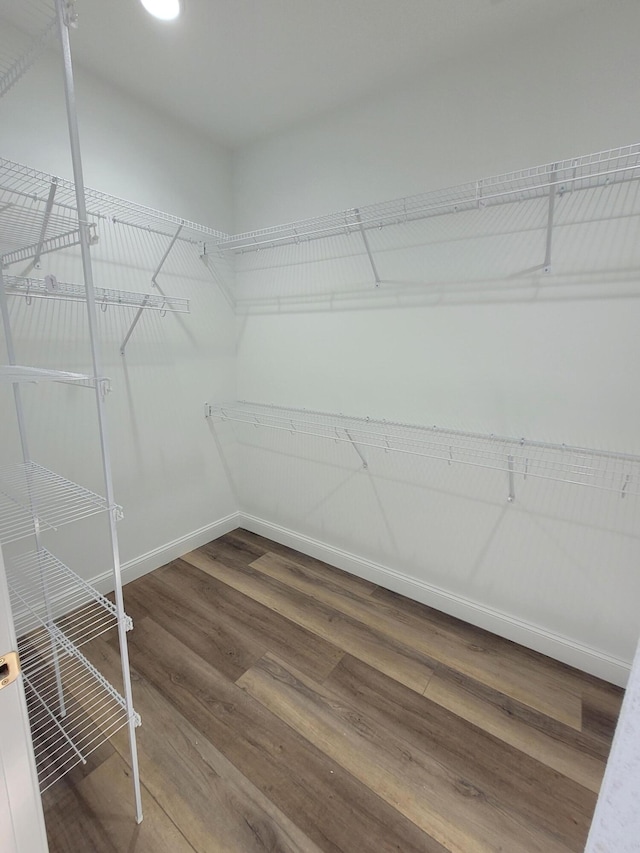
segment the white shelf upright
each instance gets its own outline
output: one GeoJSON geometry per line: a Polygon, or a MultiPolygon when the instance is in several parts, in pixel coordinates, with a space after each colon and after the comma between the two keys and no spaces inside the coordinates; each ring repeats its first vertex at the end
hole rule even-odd
{"type": "MultiPolygon", "coordinates": [[[[58,179],[52,178],[45,198],[33,195],[34,171],[20,167],[4,170],[0,214],[0,309],[9,364],[0,367],[0,381],[12,384],[22,461],[0,469],[0,543],[32,538],[36,547],[12,560],[7,571],[41,792],[47,788],[122,727],[128,727],[137,823],[143,820],[135,728],[141,723],[133,705],[126,633],[133,625],[124,610],[117,525],[122,512],[114,496],[105,407],[107,381],[103,377],[97,321],[97,304],[90,249],[95,240],[95,225],[88,220],[78,131],[69,29],[75,22],[74,6],[66,0],[31,0],[25,4],[0,6],[0,14],[22,37],[0,37],[0,96],[10,89],[35,60],[53,34],[57,32],[63,60],[63,79],[74,184],[65,181],[65,199],[61,205],[58,179]],[[65,297],[86,302],[92,370],[90,375],[18,364],[6,295],[20,291],[42,296],[43,287],[36,281],[5,276],[3,270],[17,262],[30,262],[27,271],[36,267],[42,254],[73,246],[81,248],[83,285],[66,286],[65,297]],[[105,495],[99,495],[32,461],[21,388],[22,384],[52,381],[88,387],[95,396],[105,495]],[[99,513],[107,519],[115,603],[111,602],[42,545],[44,533],[99,513]],[[123,681],[122,697],[78,649],[112,627],[118,631],[123,681]]],[[[189,310],[184,300],[155,305],[163,310],[189,310]]],[[[120,301],[116,292],[100,290],[100,299],[115,303],[120,301]]],[[[141,294],[123,294],[124,304],[140,304],[141,294]]]]}

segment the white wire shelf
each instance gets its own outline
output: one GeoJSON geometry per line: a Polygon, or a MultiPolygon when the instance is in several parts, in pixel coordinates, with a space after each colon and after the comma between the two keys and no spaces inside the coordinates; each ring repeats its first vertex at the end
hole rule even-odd
{"type": "Polygon", "coordinates": [[[55,32],[56,20],[55,6],[52,0],[22,0],[18,3],[1,0],[0,9],[0,97],[10,90],[21,77],[29,70],[46,48],[55,32]]]}
{"type": "MultiPolygon", "coordinates": [[[[0,235],[3,231],[2,213],[4,205],[10,205],[11,214],[6,217],[6,224],[14,233],[17,227],[12,225],[12,218],[18,211],[35,233],[34,238],[18,244],[37,243],[40,233],[38,229],[50,199],[53,185],[55,188],[49,221],[59,228],[65,223],[77,223],[76,196],[73,182],[5,159],[0,159],[0,235]]],[[[173,238],[179,228],[178,240],[199,244],[215,244],[229,236],[223,232],[152,208],[89,188],[85,188],[88,217],[91,223],[98,223],[102,220],[125,225],[173,238]]],[[[0,244],[0,255],[9,251],[0,244]]],[[[22,229],[18,226],[20,240],[24,237],[22,229]]]]}
{"type": "Polygon", "coordinates": [[[631,145],[487,178],[452,187],[338,212],[314,218],[230,236],[216,244],[218,250],[239,253],[297,243],[392,225],[397,225],[430,217],[476,209],[498,204],[547,197],[552,189],[559,195],[573,191],[607,186],[617,183],[640,179],[640,142],[631,145]]]}
{"type": "MultiPolygon", "coordinates": [[[[51,649],[50,632],[53,625],[79,648],[118,625],[117,606],[44,548],[7,560],[7,577],[17,637],[28,637],[28,641],[23,644],[23,663],[30,660],[29,652],[46,661],[49,657],[47,652],[51,649]]],[[[132,619],[125,615],[124,619],[126,631],[133,627],[132,619]]]]}
{"type": "Polygon", "coordinates": [[[206,405],[205,415],[219,419],[286,432],[293,436],[309,436],[352,445],[367,468],[368,463],[360,448],[366,448],[444,461],[449,465],[460,465],[502,471],[509,477],[509,499],[513,500],[515,478],[525,480],[530,477],[593,488],[626,496],[640,496],[640,456],[551,443],[431,427],[262,404],[244,401],[230,403],[206,405]]]}
{"type": "Polygon", "coordinates": [[[96,379],[88,375],[72,372],[18,365],[0,365],[0,383],[21,383],[58,382],[76,384],[85,387],[95,387],[96,379]]]}
{"type": "Polygon", "coordinates": [[[23,675],[36,763],[41,793],[76,766],[86,763],[87,757],[104,743],[131,720],[140,726],[140,717],[133,711],[128,715],[125,700],[71,642],[61,632],[53,631],[51,637],[57,652],[58,674],[52,660],[47,666],[35,665],[37,655],[25,667],[23,657],[23,675]]]}
{"type": "MultiPolygon", "coordinates": [[[[33,299],[53,299],[72,302],[85,302],[86,292],[84,286],[74,283],[61,282],[51,276],[44,279],[5,275],[4,282],[7,295],[22,296],[29,302],[33,299]]],[[[189,299],[179,297],[123,291],[107,288],[95,287],[96,302],[104,311],[109,306],[141,308],[166,312],[190,313],[189,299]]]]}
{"type": "Polygon", "coordinates": [[[35,531],[55,530],[64,525],[110,509],[121,515],[120,507],[109,507],[105,499],[85,488],[33,462],[26,462],[0,468],[0,543],[6,544],[33,535],[35,531]]]}
{"type": "MultiPolygon", "coordinates": [[[[78,245],[80,240],[80,225],[75,207],[61,203],[59,195],[60,183],[56,177],[35,173],[42,177],[37,180],[31,176],[32,170],[9,161],[0,159],[0,263],[6,268],[18,263],[32,261],[31,268],[37,264],[43,255],[78,245]]],[[[87,222],[91,242],[97,241],[95,225],[87,222]]]]}

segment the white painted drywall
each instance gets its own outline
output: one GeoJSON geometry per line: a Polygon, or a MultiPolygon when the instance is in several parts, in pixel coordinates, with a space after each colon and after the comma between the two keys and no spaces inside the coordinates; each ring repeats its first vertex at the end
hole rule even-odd
{"type": "MultiPolygon", "coordinates": [[[[116,500],[124,506],[125,518],[119,525],[122,562],[150,569],[162,564],[176,541],[184,551],[214,536],[220,521],[237,512],[237,504],[214,440],[202,414],[204,401],[211,393],[225,397],[235,395],[235,334],[232,311],[199,258],[197,246],[178,243],[157,279],[164,293],[191,299],[191,314],[144,313],[122,358],[118,350],[136,310],[111,307],[99,316],[105,372],[114,386],[107,403],[116,500]]],[[[95,188],[223,229],[231,223],[230,155],[227,151],[76,69],[81,138],[87,183],[95,188]]],[[[24,396],[32,458],[100,493],[102,488],[94,402],[90,391],[58,385],[24,388],[24,396]]],[[[66,177],[71,174],[60,70],[56,59],[50,57],[36,66],[0,103],[0,155],[66,177]]],[[[86,322],[82,306],[12,298],[11,308],[19,360],[25,363],[74,369],[89,369],[86,322]]],[[[96,286],[151,292],[150,277],[170,240],[103,221],[99,229],[99,243],[92,249],[96,286]]],[[[46,535],[44,543],[85,577],[101,576],[108,569],[106,525],[96,517],[46,535]]],[[[64,281],[80,281],[79,254],[75,250],[43,257],[40,276],[51,272],[64,281]]],[[[3,459],[17,452],[12,403],[8,393],[1,398],[3,459]]]]}
{"type": "MultiPolygon", "coordinates": [[[[637,185],[562,199],[558,207],[552,276],[524,272],[544,260],[545,202],[442,218],[406,228],[370,232],[383,284],[377,293],[359,235],[303,246],[243,255],[238,261],[238,384],[239,398],[640,453],[638,383],[640,302],[637,185]],[[612,208],[625,215],[602,222],[612,208]]],[[[375,454],[365,472],[352,449],[238,426],[242,450],[238,487],[242,509],[255,518],[399,573],[408,580],[469,599],[468,616],[494,614],[493,628],[517,638],[509,626],[514,618],[532,626],[528,642],[541,649],[540,635],[559,637],[558,656],[620,682],[630,664],[638,634],[635,602],[640,592],[639,501],[541,482],[518,483],[515,503],[507,505],[507,479],[501,474],[375,454]]],[[[640,116],[635,109],[640,59],[635,38],[640,22],[637,2],[599,3],[523,40],[439,66],[427,77],[320,120],[243,148],[234,156],[236,227],[243,230],[314,215],[640,140],[640,116]]]]}

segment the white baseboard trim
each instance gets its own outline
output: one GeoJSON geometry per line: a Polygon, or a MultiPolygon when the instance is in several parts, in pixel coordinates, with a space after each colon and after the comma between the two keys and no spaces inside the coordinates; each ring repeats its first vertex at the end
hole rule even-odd
{"type": "Polygon", "coordinates": [[[265,520],[239,512],[236,525],[325,562],[336,567],[432,607],[581,670],[620,686],[626,685],[632,663],[614,657],[561,635],[428,583],[265,520]]]}
{"type": "MultiPolygon", "coordinates": [[[[122,583],[126,584],[180,557],[186,553],[199,547],[235,529],[241,525],[239,512],[234,512],[211,524],[207,525],[121,564],[122,583]]],[[[112,573],[108,571],[91,579],[90,583],[104,594],[113,590],[112,573]]]]}

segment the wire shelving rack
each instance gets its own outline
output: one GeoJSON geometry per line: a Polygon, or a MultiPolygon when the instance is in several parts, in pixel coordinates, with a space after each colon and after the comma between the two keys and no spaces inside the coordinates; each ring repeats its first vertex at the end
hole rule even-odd
{"type": "Polygon", "coordinates": [[[353,446],[365,468],[373,456],[365,457],[363,448],[442,461],[448,465],[467,466],[503,472],[507,476],[508,500],[515,500],[515,483],[533,478],[592,488],[625,496],[640,496],[640,456],[553,443],[396,422],[244,401],[234,401],[229,403],[207,404],[204,415],[224,421],[236,422],[288,433],[292,436],[307,436],[353,446]]]}
{"type": "MultiPolygon", "coordinates": [[[[52,299],[77,303],[84,303],[86,296],[84,287],[80,284],[48,279],[39,279],[5,275],[5,288],[8,295],[24,297],[28,302],[32,299],[52,299]]],[[[190,313],[189,299],[159,294],[123,291],[111,288],[95,287],[95,299],[103,311],[109,306],[141,308],[163,312],[190,313]]]]}
{"type": "MultiPolygon", "coordinates": [[[[27,552],[7,562],[7,577],[12,603],[16,632],[23,640],[25,651],[21,657],[22,664],[36,656],[43,658],[42,647],[47,644],[50,625],[54,625],[78,648],[117,626],[118,614],[114,604],[47,550],[27,552]]],[[[126,625],[129,630],[134,626],[130,617],[126,617],[126,625]]]]}
{"type": "Polygon", "coordinates": [[[57,668],[51,663],[24,667],[23,673],[38,775],[43,793],[63,775],[80,764],[86,764],[88,756],[106,742],[119,730],[128,724],[139,725],[140,719],[121,695],[100,673],[74,645],[68,642],[62,632],[54,632],[51,637],[56,650],[57,668]],[[64,705],[59,702],[59,683],[63,685],[64,705]]]}
{"type": "MultiPolygon", "coordinates": [[[[28,461],[0,468],[0,543],[7,544],[33,535],[35,527],[40,533],[46,530],[56,530],[60,527],[111,509],[106,499],[74,482],[32,461],[28,461]]],[[[120,515],[121,511],[118,506],[115,510],[120,515]]]]}
{"type": "MultiPolygon", "coordinates": [[[[12,384],[23,461],[0,468],[0,544],[29,540],[29,550],[7,559],[7,572],[40,787],[44,791],[124,726],[128,727],[137,821],[143,820],[135,728],[141,723],[133,705],[126,633],[133,625],[124,610],[116,523],[123,514],[114,497],[105,409],[108,380],[104,379],[96,318],[100,307],[108,304],[166,311],[189,311],[188,301],[156,294],[138,294],[94,287],[91,248],[98,238],[96,223],[126,209],[126,203],[110,205],[98,194],[85,193],[76,112],[69,30],[75,23],[74,5],[63,0],[21,0],[19,4],[0,1],[0,96],[13,87],[55,36],[64,61],[63,78],[73,178],[72,182],[5,160],[0,160],[0,306],[8,363],[0,368],[0,380],[12,384]],[[27,422],[22,399],[22,385],[46,380],[90,386],[95,396],[104,488],[103,497],[34,462],[30,455],[27,422]],[[19,364],[8,305],[8,295],[82,302],[86,305],[92,368],[89,374],[19,364]],[[41,541],[61,526],[102,514],[108,527],[114,601],[108,599],[62,561],[41,541]],[[122,696],[78,649],[111,628],[118,632],[122,669],[122,696]],[[42,281],[28,277],[43,255],[77,246],[81,252],[82,284],[59,283],[52,275],[42,281]],[[88,210],[87,197],[95,204],[88,210]]],[[[160,224],[170,236],[174,221],[157,216],[146,221],[160,224]]],[[[128,212],[141,223],[143,213],[134,206],[128,212]]],[[[191,235],[188,222],[180,228],[191,235]]]]}
{"type": "Polygon", "coordinates": [[[0,33],[0,97],[10,90],[32,66],[54,38],[57,20],[55,6],[52,0],[22,0],[22,2],[10,4],[1,9],[6,22],[0,33]]]}
{"type": "Polygon", "coordinates": [[[216,247],[219,252],[243,253],[386,227],[443,215],[478,209],[494,205],[537,199],[577,191],[597,188],[640,179],[640,142],[630,145],[490,177],[447,188],[350,209],[313,218],[229,236],[217,243],[216,247]]]}

